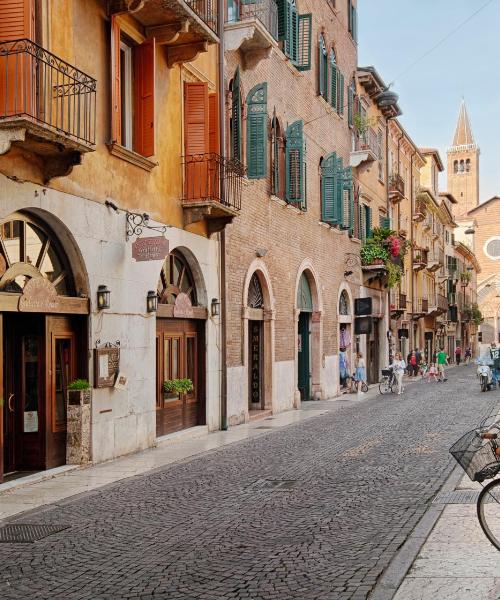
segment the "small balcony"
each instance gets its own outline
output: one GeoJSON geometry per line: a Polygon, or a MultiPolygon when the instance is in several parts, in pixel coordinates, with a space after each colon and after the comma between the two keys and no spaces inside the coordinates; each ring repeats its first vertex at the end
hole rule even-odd
{"type": "Polygon", "coordinates": [[[448,312],[448,301],[447,297],[441,294],[437,293],[428,298],[429,315],[433,316],[437,316],[448,312]]]}
{"type": "Polygon", "coordinates": [[[397,173],[391,175],[389,179],[389,184],[388,188],[389,198],[393,203],[398,203],[402,201],[405,195],[405,186],[403,178],[397,173]]]}
{"type": "Polygon", "coordinates": [[[378,160],[379,152],[379,148],[377,132],[373,128],[369,128],[362,134],[356,138],[355,149],[350,152],[350,166],[354,168],[359,166],[364,163],[371,163],[378,160]]]}
{"type": "Polygon", "coordinates": [[[427,298],[416,298],[413,305],[412,314],[412,319],[417,320],[427,315],[429,311],[429,303],[427,298]]]}
{"type": "Polygon", "coordinates": [[[165,46],[168,66],[190,62],[196,59],[200,53],[208,51],[208,44],[219,43],[217,0],[108,0],[108,15],[123,14],[129,14],[143,27],[147,39],[155,38],[156,44],[165,46]]]}
{"type": "Polygon", "coordinates": [[[407,307],[407,298],[406,294],[400,293],[396,291],[391,291],[390,296],[390,310],[392,318],[396,319],[403,315],[406,311],[407,307]]]}
{"type": "Polygon", "coordinates": [[[46,184],[54,177],[68,175],[75,165],[81,164],[81,154],[95,150],[96,110],[96,80],[29,40],[22,39],[0,43],[0,154],[6,154],[13,145],[41,158],[43,177],[46,184]]]}
{"type": "Polygon", "coordinates": [[[209,235],[224,229],[240,211],[241,207],[242,185],[245,169],[238,161],[232,160],[213,153],[185,156],[183,160],[185,181],[184,182],[184,195],[182,200],[185,226],[206,219],[209,235]]]}
{"type": "Polygon", "coordinates": [[[255,2],[240,4],[239,9],[228,15],[228,19],[225,24],[225,31],[224,35],[225,47],[226,51],[235,51],[240,50],[243,56],[245,69],[254,69],[260,61],[269,57],[273,47],[278,49],[278,8],[275,0],[256,0],[255,2]]]}
{"type": "Polygon", "coordinates": [[[434,272],[440,269],[444,264],[444,255],[439,252],[434,252],[428,254],[427,271],[434,272]]]}
{"type": "Polygon", "coordinates": [[[425,201],[417,197],[416,203],[415,204],[415,208],[413,216],[413,221],[418,222],[422,222],[426,218],[427,212],[427,206],[425,201]]]}
{"type": "Polygon", "coordinates": [[[427,267],[428,261],[428,254],[426,250],[420,249],[414,249],[413,254],[413,268],[415,271],[419,271],[427,267]]]}

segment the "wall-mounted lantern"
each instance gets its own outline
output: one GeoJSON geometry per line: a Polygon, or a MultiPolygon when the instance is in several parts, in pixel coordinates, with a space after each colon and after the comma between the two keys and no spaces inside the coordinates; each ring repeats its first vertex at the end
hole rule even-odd
{"type": "Polygon", "coordinates": [[[211,302],[211,313],[212,317],[219,316],[220,312],[220,303],[217,298],[213,298],[211,302]]]}
{"type": "Polygon", "coordinates": [[[158,296],[156,292],[152,290],[149,290],[147,296],[147,312],[149,313],[153,313],[157,311],[158,305],[158,296]]]}
{"type": "Polygon", "coordinates": [[[97,291],[97,306],[98,310],[109,309],[110,307],[110,291],[106,285],[99,285],[97,291]]]}

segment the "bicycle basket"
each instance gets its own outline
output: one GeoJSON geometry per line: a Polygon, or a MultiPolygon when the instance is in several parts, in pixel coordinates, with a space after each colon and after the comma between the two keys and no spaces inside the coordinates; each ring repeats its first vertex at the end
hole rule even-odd
{"type": "Polygon", "coordinates": [[[381,370],[382,376],[386,377],[390,377],[392,374],[392,369],[383,369],[381,370]]]}
{"type": "Polygon", "coordinates": [[[450,452],[472,481],[483,481],[496,475],[500,468],[500,456],[496,455],[491,440],[484,440],[478,430],[472,430],[463,435],[450,449],[450,452]]]}

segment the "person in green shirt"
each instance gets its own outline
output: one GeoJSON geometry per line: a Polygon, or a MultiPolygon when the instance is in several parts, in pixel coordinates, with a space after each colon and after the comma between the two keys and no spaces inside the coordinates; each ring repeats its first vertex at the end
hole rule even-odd
{"type": "Polygon", "coordinates": [[[438,372],[438,381],[446,381],[445,372],[445,367],[448,363],[448,356],[442,347],[436,356],[437,360],[438,372]]]}

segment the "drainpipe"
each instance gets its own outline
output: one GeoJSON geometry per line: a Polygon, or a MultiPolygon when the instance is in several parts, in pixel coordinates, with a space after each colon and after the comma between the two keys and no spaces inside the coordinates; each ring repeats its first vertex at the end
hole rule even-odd
{"type": "MultiPolygon", "coordinates": [[[[414,237],[414,223],[413,219],[414,211],[414,184],[413,180],[414,158],[417,152],[413,152],[411,156],[410,169],[410,209],[411,207],[410,216],[410,240],[411,244],[410,249],[410,262],[411,284],[411,298],[412,316],[413,314],[413,310],[415,306],[415,293],[413,261],[414,257],[413,247],[414,237]]],[[[410,338],[413,343],[412,347],[416,348],[416,341],[414,338],[414,330],[415,330],[413,318],[411,319],[411,334],[410,338]]]]}
{"type": "MultiPolygon", "coordinates": [[[[221,305],[220,324],[220,357],[221,365],[220,388],[220,426],[221,430],[228,430],[227,413],[227,307],[226,295],[227,291],[226,272],[226,239],[225,228],[220,233],[219,243],[220,265],[220,301],[221,305]]],[[[225,157],[225,109],[224,44],[224,0],[217,0],[219,46],[218,59],[218,84],[220,153],[221,157],[225,157]]],[[[224,200],[225,186],[224,178],[222,178],[221,193],[221,200],[224,200]]]]}

